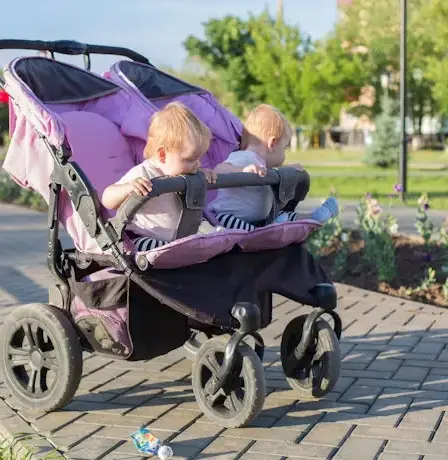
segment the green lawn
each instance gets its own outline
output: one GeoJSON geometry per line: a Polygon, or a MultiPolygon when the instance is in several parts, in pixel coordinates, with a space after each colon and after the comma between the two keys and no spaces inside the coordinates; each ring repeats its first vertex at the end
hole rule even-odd
{"type": "MultiPolygon", "coordinates": [[[[324,176],[314,175],[310,170],[311,178],[311,186],[309,196],[322,198],[334,193],[340,200],[357,200],[362,197],[367,193],[371,193],[375,197],[388,200],[393,191],[394,184],[398,181],[392,176],[378,176],[374,175],[349,177],[341,175],[331,176],[326,177],[324,176]]],[[[429,198],[432,209],[448,210],[448,174],[445,175],[440,175],[410,176],[408,180],[408,204],[412,206],[416,205],[417,200],[421,193],[427,193],[429,198]]]]}
{"type": "MultiPolygon", "coordinates": [[[[294,152],[289,151],[287,155],[287,162],[299,162],[304,165],[308,165],[322,163],[362,163],[364,154],[364,150],[340,149],[342,150],[332,149],[308,149],[310,150],[303,151],[299,150],[294,152]]],[[[443,164],[448,166],[448,153],[441,151],[429,151],[421,150],[423,151],[409,152],[409,166],[427,164],[427,165],[436,164],[443,164]]]]}
{"type": "MultiPolygon", "coordinates": [[[[362,163],[363,152],[359,150],[310,149],[306,151],[288,152],[287,157],[287,163],[294,162],[300,162],[311,175],[311,188],[308,196],[322,198],[335,193],[342,200],[357,200],[368,193],[387,201],[394,192],[393,186],[398,182],[398,168],[383,169],[367,166],[362,163]]],[[[408,205],[415,206],[420,193],[428,193],[431,207],[435,209],[448,210],[448,153],[435,151],[420,151],[411,153],[408,177],[408,205]]]]}

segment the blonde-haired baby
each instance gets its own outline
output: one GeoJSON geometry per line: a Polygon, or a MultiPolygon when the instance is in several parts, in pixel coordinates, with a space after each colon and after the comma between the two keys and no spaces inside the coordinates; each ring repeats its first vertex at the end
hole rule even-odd
{"type": "MultiPolygon", "coordinates": [[[[155,113],[152,117],[148,133],[147,141],[144,151],[144,161],[127,172],[118,182],[107,187],[102,196],[103,205],[110,209],[117,209],[133,191],[139,195],[147,195],[152,189],[151,179],[162,176],[176,176],[186,174],[195,174],[200,167],[200,159],[209,149],[211,138],[211,133],[208,127],[198,119],[195,114],[181,103],[174,102],[167,105],[160,111],[155,113]]],[[[182,213],[183,206],[180,197],[173,193],[167,193],[154,198],[145,203],[128,226],[127,230],[138,251],[146,251],[163,245],[175,239],[182,213]]],[[[215,177],[210,171],[204,170],[208,181],[214,181],[215,177]]]]}
{"type": "MultiPolygon", "coordinates": [[[[282,166],[285,160],[285,151],[291,140],[292,130],[284,115],[276,108],[267,104],[261,104],[249,113],[245,123],[241,145],[243,150],[232,152],[226,160],[214,169],[217,174],[224,173],[241,172],[256,173],[263,177],[269,169],[282,166]]],[[[274,197],[271,187],[263,186],[254,186],[219,190],[217,197],[209,206],[215,213],[218,221],[224,227],[251,231],[256,228],[255,223],[259,225],[266,221],[271,212],[274,202],[274,197]]],[[[300,218],[310,218],[319,222],[323,223],[339,213],[336,198],[330,197],[321,206],[317,208],[308,216],[300,215],[300,218]]],[[[299,217],[297,212],[282,212],[275,218],[274,222],[296,221],[299,217]]],[[[296,167],[300,165],[291,165],[296,167]]]]}

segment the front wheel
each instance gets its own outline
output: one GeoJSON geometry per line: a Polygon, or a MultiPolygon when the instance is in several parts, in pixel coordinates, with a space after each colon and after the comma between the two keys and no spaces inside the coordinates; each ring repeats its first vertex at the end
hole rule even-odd
{"type": "Polygon", "coordinates": [[[264,405],[266,390],[263,366],[257,354],[251,347],[242,342],[237,349],[235,363],[228,380],[221,390],[212,396],[206,390],[207,382],[216,375],[223,363],[227,340],[225,337],[215,337],[206,341],[199,349],[193,366],[192,377],[193,390],[199,407],[212,422],[228,428],[237,428],[246,426],[258,416],[264,405]]]}
{"type": "Polygon", "coordinates": [[[315,351],[311,360],[311,366],[308,368],[299,368],[292,372],[286,368],[285,364],[299,343],[302,337],[303,327],[306,319],[306,315],[302,315],[293,319],[286,328],[282,336],[281,349],[281,358],[282,364],[288,384],[298,393],[299,397],[306,399],[319,399],[325,395],[333,389],[339,377],[341,362],[341,357],[339,343],[335,333],[333,329],[327,321],[320,319],[315,323],[315,351]]]}
{"type": "Polygon", "coordinates": [[[0,373],[4,375],[5,382],[12,395],[19,405],[31,411],[50,412],[67,404],[74,396],[78,388],[82,373],[82,351],[78,336],[72,324],[62,311],[52,306],[41,304],[30,304],[16,308],[7,319],[0,331],[0,373]]]}

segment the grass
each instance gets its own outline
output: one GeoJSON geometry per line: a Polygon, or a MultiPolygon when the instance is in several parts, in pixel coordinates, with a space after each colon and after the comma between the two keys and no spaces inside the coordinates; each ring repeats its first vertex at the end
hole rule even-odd
{"type": "MultiPolygon", "coordinates": [[[[305,151],[288,152],[288,161],[293,162],[299,162],[304,165],[312,165],[322,163],[358,163],[362,165],[364,153],[362,149],[309,149],[305,151]]],[[[448,166],[448,154],[443,151],[436,151],[422,150],[415,152],[409,152],[409,166],[413,167],[417,165],[425,165],[430,166],[436,164],[443,164],[448,166]]]]}
{"type": "MultiPolygon", "coordinates": [[[[288,152],[287,162],[300,162],[311,175],[311,188],[308,196],[322,198],[334,193],[341,200],[358,200],[367,193],[371,193],[375,197],[383,200],[388,198],[393,192],[393,187],[398,181],[398,168],[384,169],[371,167],[362,163],[363,154],[362,150],[347,150],[313,149],[305,151],[288,152]]],[[[432,209],[448,210],[448,155],[442,151],[420,151],[411,153],[411,158],[408,176],[408,204],[415,207],[419,196],[423,193],[428,193],[432,209]]]]}
{"type": "MultiPolygon", "coordinates": [[[[393,192],[393,186],[397,182],[395,177],[374,175],[361,177],[334,176],[326,177],[316,175],[315,177],[311,172],[311,188],[308,196],[313,197],[325,197],[331,194],[335,194],[340,200],[357,200],[362,197],[367,193],[371,193],[375,197],[383,200],[388,198],[393,192]]],[[[448,210],[448,175],[432,175],[430,176],[410,176],[408,180],[408,200],[407,204],[416,207],[419,196],[423,193],[428,193],[430,204],[433,209],[448,210]]]]}

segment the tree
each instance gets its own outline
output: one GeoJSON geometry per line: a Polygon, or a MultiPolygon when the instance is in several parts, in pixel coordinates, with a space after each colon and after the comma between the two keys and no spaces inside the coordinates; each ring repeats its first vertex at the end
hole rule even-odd
{"type": "Polygon", "coordinates": [[[394,103],[389,97],[382,97],[381,102],[382,113],[375,118],[376,129],[372,137],[372,144],[367,148],[365,160],[368,164],[384,168],[390,167],[396,165],[398,161],[400,138],[396,116],[394,116],[394,103]]]}
{"type": "Polygon", "coordinates": [[[343,48],[337,36],[333,35],[323,42],[318,44],[316,48],[305,56],[303,63],[302,76],[300,84],[300,91],[303,103],[301,118],[302,123],[314,129],[320,129],[337,123],[342,108],[347,105],[349,100],[357,98],[361,88],[368,79],[365,70],[364,55],[353,53],[343,48]]]}
{"type": "Polygon", "coordinates": [[[190,57],[199,57],[204,64],[219,75],[227,91],[233,92],[238,103],[234,104],[233,110],[239,114],[243,111],[241,101],[252,102],[250,88],[257,82],[249,68],[245,57],[247,47],[252,46],[253,42],[247,21],[234,16],[229,15],[221,19],[212,19],[204,24],[204,31],[205,39],[201,40],[191,35],[184,41],[184,45],[190,57]]]}
{"type": "Polygon", "coordinates": [[[302,95],[300,89],[303,59],[309,49],[309,39],[302,36],[299,28],[287,25],[281,20],[274,21],[266,11],[261,16],[250,18],[249,27],[253,44],[247,47],[245,59],[255,81],[250,88],[254,100],[264,102],[275,106],[284,113],[291,123],[299,122],[303,106],[302,95]]]}
{"type": "MultiPolygon", "coordinates": [[[[399,85],[400,18],[399,0],[354,0],[350,5],[344,9],[342,19],[336,28],[336,34],[345,46],[355,52],[365,52],[365,70],[370,76],[368,83],[375,87],[377,94],[381,92],[380,75],[388,71],[391,77],[389,92],[390,97],[394,98],[398,97],[399,85]]],[[[409,107],[416,131],[420,133],[424,114],[434,114],[435,104],[432,88],[433,83],[429,71],[428,56],[435,56],[432,37],[433,33],[432,23],[435,18],[434,12],[423,15],[423,11],[436,2],[442,3],[444,0],[409,0],[408,15],[408,75],[409,107]]],[[[377,113],[381,108],[379,103],[374,106],[373,113],[377,113]]],[[[445,28],[447,18],[445,16],[445,28]]]]}
{"type": "Polygon", "coordinates": [[[448,35],[448,5],[446,0],[431,0],[423,6],[420,17],[421,25],[419,29],[419,38],[421,41],[425,40],[426,48],[430,48],[432,51],[421,58],[426,62],[426,75],[432,82],[432,94],[439,110],[444,115],[448,115],[448,87],[447,83],[448,67],[448,55],[447,51],[448,35]]]}

